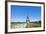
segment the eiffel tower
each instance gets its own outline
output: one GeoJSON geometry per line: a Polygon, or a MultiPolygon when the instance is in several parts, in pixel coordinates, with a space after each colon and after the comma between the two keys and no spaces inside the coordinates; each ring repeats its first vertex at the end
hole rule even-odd
{"type": "Polygon", "coordinates": [[[29,17],[29,13],[27,8],[26,7],[27,11],[25,12],[27,12],[26,23],[30,23],[29,17]]]}

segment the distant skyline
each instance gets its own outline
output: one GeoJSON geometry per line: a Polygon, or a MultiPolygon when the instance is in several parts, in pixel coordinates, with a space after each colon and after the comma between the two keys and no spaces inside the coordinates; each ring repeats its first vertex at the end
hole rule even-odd
{"type": "Polygon", "coordinates": [[[23,6],[15,5],[11,5],[11,21],[14,22],[26,22],[27,14],[27,12],[30,20],[31,21],[37,21],[41,20],[41,7],[39,6],[23,6]]]}

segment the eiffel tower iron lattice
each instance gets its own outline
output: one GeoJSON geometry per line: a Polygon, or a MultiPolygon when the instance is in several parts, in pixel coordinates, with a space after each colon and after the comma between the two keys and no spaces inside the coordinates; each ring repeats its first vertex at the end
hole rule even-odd
{"type": "Polygon", "coordinates": [[[26,23],[30,23],[29,16],[29,12],[27,7],[26,9],[27,15],[26,19],[26,23]]]}

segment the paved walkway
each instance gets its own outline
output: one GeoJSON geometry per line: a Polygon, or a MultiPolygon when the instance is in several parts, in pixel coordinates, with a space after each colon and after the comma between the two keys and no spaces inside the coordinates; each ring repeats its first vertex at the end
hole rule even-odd
{"type": "Polygon", "coordinates": [[[23,23],[25,24],[19,24],[15,25],[15,28],[25,28],[27,25],[27,23],[23,23]]]}

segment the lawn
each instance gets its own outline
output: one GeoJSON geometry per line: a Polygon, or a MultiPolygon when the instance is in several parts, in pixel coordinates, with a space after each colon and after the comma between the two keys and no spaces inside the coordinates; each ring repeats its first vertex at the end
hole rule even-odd
{"type": "MultiPolygon", "coordinates": [[[[32,28],[37,27],[41,27],[41,21],[37,21],[39,22],[32,22],[26,24],[28,25],[24,28],[32,28]]],[[[16,28],[14,27],[18,24],[22,24],[27,22],[11,22],[11,28],[16,28]]]]}
{"type": "Polygon", "coordinates": [[[26,27],[27,28],[39,27],[41,26],[41,24],[33,23],[28,23],[26,27]]]}

